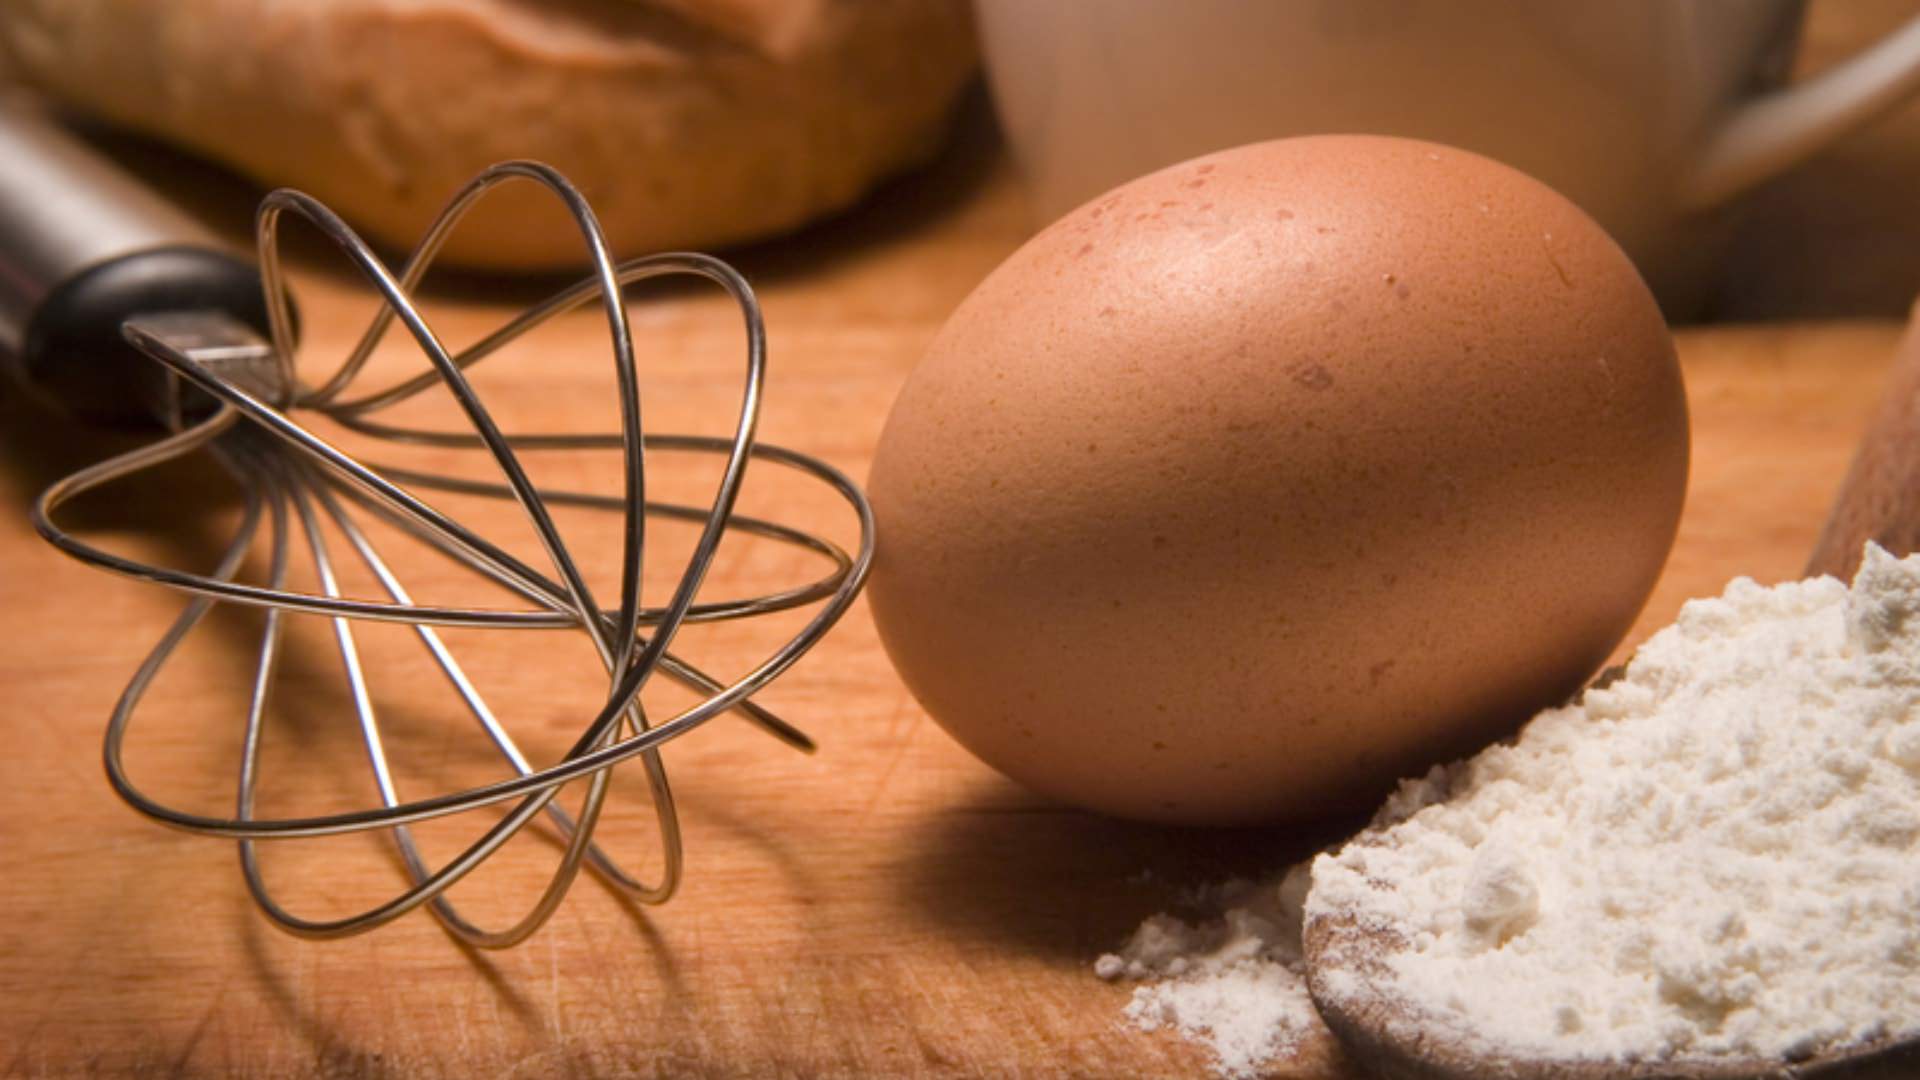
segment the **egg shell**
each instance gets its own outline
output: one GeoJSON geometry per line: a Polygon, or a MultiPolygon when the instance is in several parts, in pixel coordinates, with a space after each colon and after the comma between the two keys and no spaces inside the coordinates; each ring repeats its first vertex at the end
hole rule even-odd
{"type": "Polygon", "coordinates": [[[868,595],[885,650],[925,710],[978,757],[1038,792],[1110,814],[1184,824],[1308,820],[1368,807],[1396,780],[1504,734],[1537,709],[1564,700],[1606,659],[1645,601],[1674,537],[1687,477],[1688,433],[1682,382],[1670,337],[1653,298],[1620,248],[1568,200],[1515,170],[1454,148],[1386,137],[1317,136],[1250,145],[1186,162],[1132,182],[1070,213],[1015,252],[960,305],[902,388],[884,429],[869,482],[878,540],[868,595]]]}

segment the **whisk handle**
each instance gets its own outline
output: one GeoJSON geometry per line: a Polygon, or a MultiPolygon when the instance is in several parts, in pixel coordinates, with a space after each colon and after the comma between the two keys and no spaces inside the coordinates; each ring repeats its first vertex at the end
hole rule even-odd
{"type": "Polygon", "coordinates": [[[28,103],[0,100],[0,369],[36,397],[77,418],[114,425],[153,420],[152,403],[164,399],[165,371],[125,342],[119,327],[134,315],[203,310],[220,311],[266,332],[266,315],[258,273],[210,231],[28,103]]]}

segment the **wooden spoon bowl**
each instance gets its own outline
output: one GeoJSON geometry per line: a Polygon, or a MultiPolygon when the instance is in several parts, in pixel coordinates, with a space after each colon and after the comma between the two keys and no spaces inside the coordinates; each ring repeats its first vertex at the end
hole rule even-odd
{"type": "Polygon", "coordinates": [[[1791,1063],[1776,1060],[1697,1057],[1645,1062],[1536,1058],[1496,1054],[1450,1023],[1423,1012],[1418,1006],[1385,988],[1388,958],[1405,947],[1403,938],[1344,916],[1312,918],[1303,931],[1309,990],[1320,1016],[1352,1058],[1383,1080],[1909,1080],[1920,1077],[1920,1039],[1886,1039],[1791,1063]],[[1329,984],[1333,972],[1342,972],[1371,983],[1362,994],[1336,992],[1329,984]]]}

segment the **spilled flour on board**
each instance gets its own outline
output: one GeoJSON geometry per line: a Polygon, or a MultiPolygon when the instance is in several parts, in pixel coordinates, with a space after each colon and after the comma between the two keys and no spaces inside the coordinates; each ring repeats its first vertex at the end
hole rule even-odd
{"type": "Polygon", "coordinates": [[[1168,914],[1156,914],[1141,924],[1118,953],[1101,956],[1094,969],[1102,979],[1139,981],[1124,1014],[1141,1031],[1172,1029],[1210,1049],[1218,1075],[1232,1078],[1253,1077],[1264,1063],[1292,1052],[1321,1025],[1305,986],[1301,932],[1303,906],[1310,878],[1304,863],[1265,883],[1234,881],[1200,890],[1193,905],[1219,913],[1192,924],[1168,914]]]}

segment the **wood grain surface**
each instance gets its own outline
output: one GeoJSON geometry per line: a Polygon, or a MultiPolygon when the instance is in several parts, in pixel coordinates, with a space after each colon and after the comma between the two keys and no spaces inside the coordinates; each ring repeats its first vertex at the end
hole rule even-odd
{"type": "MultiPolygon", "coordinates": [[[[280,1075],[1203,1076],[1204,1053],[1175,1037],[1120,1027],[1127,989],[1094,978],[1092,960],[1193,885],[1277,868],[1352,826],[1211,833],[1127,825],[1044,804],[968,757],[920,712],[889,669],[863,605],[760,701],[816,735],[823,749],[806,758],[727,718],[667,748],[685,825],[689,866],[679,897],[640,911],[584,878],[546,929],[521,949],[481,955],[461,950],[421,912],[366,937],[315,943],[278,933],[250,907],[231,845],[152,826],[119,803],[100,775],[100,731],[121,687],[181,602],[159,589],[103,575],[59,556],[32,534],[24,513],[41,487],[130,440],[67,428],[0,389],[0,685],[9,742],[0,769],[0,1067],[9,1074],[147,1073],[280,1075]]],[[[1892,358],[1905,306],[1875,298],[1920,290],[1911,250],[1882,242],[1920,228],[1920,206],[1887,206],[1883,232],[1833,235],[1839,256],[1796,229],[1832,209],[1806,190],[1765,193],[1748,235],[1785,221],[1794,258],[1742,258],[1725,283],[1726,308],[1748,320],[1679,332],[1694,426],[1694,467],[1685,518],[1668,569],[1624,649],[1735,574],[1780,581],[1803,565],[1892,358]]],[[[856,214],[738,257],[764,298],[772,352],[762,434],[864,476],[889,400],[946,313],[1029,229],[1018,188],[976,101],[953,151],[856,214]]],[[[212,620],[153,692],[127,749],[135,780],[167,798],[218,813],[229,806],[253,622],[241,614],[212,620]]],[[[340,809],[372,798],[321,624],[299,627],[265,756],[265,811],[340,809]]],[[[731,421],[741,369],[738,321],[722,298],[674,287],[634,305],[650,428],[721,433],[731,421]]],[[[535,759],[550,760],[583,724],[604,688],[584,647],[558,634],[450,634],[535,759]]],[[[406,633],[374,631],[365,642],[403,792],[417,795],[500,773],[406,633]]],[[[613,408],[602,322],[578,312],[483,366],[478,385],[511,429],[607,428],[613,408]]],[[[232,495],[210,467],[177,467],[77,505],[69,521],[104,544],[185,567],[209,567],[234,516],[232,495]]],[[[364,839],[270,844],[267,877],[299,911],[337,915],[382,899],[402,882],[389,848],[364,839]]],[[[323,249],[296,244],[310,380],[349,345],[370,302],[323,249]]],[[[556,848],[530,835],[453,892],[475,917],[498,924],[532,901],[556,848]]],[[[462,280],[434,286],[428,315],[452,342],[469,341],[542,292],[534,285],[462,280]]],[[[720,676],[739,675],[794,629],[793,618],[687,631],[682,652],[720,676]]],[[[797,583],[820,569],[801,552],[731,542],[705,594],[717,597],[797,583]]],[[[756,468],[744,506],[849,541],[852,522],[830,496],[756,468]]],[[[600,832],[617,856],[646,873],[657,867],[643,784],[624,769],[600,832]]],[[[161,178],[232,225],[245,216],[246,192],[174,161],[161,178]]],[[[1907,154],[1920,114],[1911,108],[1843,148],[1864,157],[1883,139],[1910,196],[1920,177],[1907,154]]],[[[434,500],[532,559],[532,536],[511,505],[434,500]]],[[[458,573],[396,545],[396,560],[424,598],[475,598],[458,573]]],[[[607,488],[616,471],[606,458],[554,454],[535,473],[555,485],[607,488]]],[[[570,513],[562,523],[603,584],[618,543],[607,521],[570,513]]],[[[659,454],[651,464],[662,491],[699,499],[712,464],[659,454]]],[[[1329,1039],[1316,1040],[1276,1076],[1352,1076],[1329,1039]]],[[[660,528],[647,599],[664,597],[686,532],[660,528]]],[[[427,827],[422,843],[442,858],[492,818],[427,827]]],[[[421,365],[399,344],[380,352],[375,379],[421,365]]],[[[1816,5],[1816,40],[1847,48],[1850,36],[1816,5]]],[[[1862,35],[1903,9],[1857,4],[1862,35]]],[[[663,686],[655,710],[685,702],[663,686]]],[[[425,463],[470,470],[454,453],[425,463]]]]}

